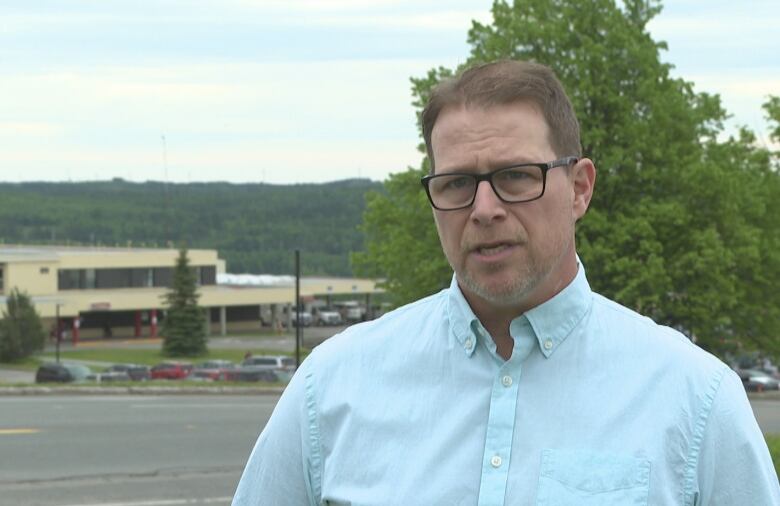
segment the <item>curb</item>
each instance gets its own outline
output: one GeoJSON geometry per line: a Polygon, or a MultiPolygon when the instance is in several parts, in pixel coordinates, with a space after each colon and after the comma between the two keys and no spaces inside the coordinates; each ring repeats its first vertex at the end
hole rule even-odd
{"type": "Polygon", "coordinates": [[[207,394],[240,395],[254,394],[261,395],[281,395],[284,390],[283,387],[170,387],[163,386],[145,387],[114,387],[95,387],[91,386],[83,387],[70,386],[56,387],[30,386],[13,386],[9,387],[0,387],[0,396],[52,395],[202,395],[207,394]]]}
{"type": "Polygon", "coordinates": [[[780,390],[772,390],[774,391],[752,392],[748,392],[747,395],[749,399],[754,400],[776,400],[780,399],[780,390]]]}

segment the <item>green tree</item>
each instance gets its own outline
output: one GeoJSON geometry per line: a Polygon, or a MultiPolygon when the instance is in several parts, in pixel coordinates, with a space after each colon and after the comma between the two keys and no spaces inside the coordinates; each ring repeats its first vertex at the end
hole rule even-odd
{"type": "Polygon", "coordinates": [[[15,288],[14,288],[7,298],[7,306],[0,321],[0,362],[13,362],[29,356],[43,348],[45,340],[45,332],[39,316],[29,296],[15,288]]]}
{"type": "Polygon", "coordinates": [[[203,354],[207,352],[207,339],[205,329],[206,313],[198,304],[199,295],[197,291],[196,275],[194,270],[190,267],[186,249],[182,248],[179,253],[174,270],[171,290],[164,295],[166,306],[165,319],[163,325],[163,354],[170,356],[194,356],[203,354]]]}
{"type": "MultiPolygon", "coordinates": [[[[737,337],[762,346],[780,335],[780,319],[772,319],[773,310],[760,302],[776,300],[769,287],[777,282],[777,249],[771,250],[778,237],[777,219],[769,215],[772,202],[778,200],[776,171],[770,171],[770,153],[757,147],[749,131],[720,144],[717,139],[726,117],[718,96],[695,92],[692,83],[670,76],[671,65],[660,60],[666,43],[654,41],[645,26],[661,9],[660,2],[649,0],[626,0],[621,7],[611,0],[518,0],[511,4],[500,0],[492,4],[492,24],[473,23],[467,39],[472,49],[465,66],[505,58],[534,60],[552,67],[567,89],[580,121],[584,154],[594,160],[599,170],[592,206],[577,230],[578,249],[594,289],[663,323],[679,328],[715,351],[724,351],[737,337]],[[760,330],[749,324],[751,314],[767,314],[760,330]]],[[[385,184],[387,192],[373,194],[367,201],[363,227],[366,234],[366,253],[353,256],[357,271],[383,277],[399,304],[438,290],[449,281],[450,270],[442,267],[442,255],[421,187],[413,182],[429,170],[425,160],[420,168],[391,176],[385,184]]],[[[415,106],[421,109],[434,85],[457,71],[439,67],[412,81],[415,106]]],[[[765,107],[768,113],[777,115],[778,101],[773,99],[765,107]]]]}

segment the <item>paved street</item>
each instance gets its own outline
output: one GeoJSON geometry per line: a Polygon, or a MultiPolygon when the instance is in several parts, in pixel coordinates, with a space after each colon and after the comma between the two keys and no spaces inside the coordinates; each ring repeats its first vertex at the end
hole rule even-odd
{"type": "Polygon", "coordinates": [[[56,396],[0,397],[0,506],[55,506],[120,504],[124,505],[229,504],[242,469],[257,436],[266,422],[277,400],[277,396],[56,396]],[[166,502],[178,500],[202,501],[190,503],[166,502]]]}

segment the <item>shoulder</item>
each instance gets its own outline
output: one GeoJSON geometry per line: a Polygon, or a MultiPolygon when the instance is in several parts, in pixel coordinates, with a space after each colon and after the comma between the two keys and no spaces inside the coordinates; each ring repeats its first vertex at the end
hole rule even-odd
{"type": "Polygon", "coordinates": [[[400,307],[383,315],[377,319],[353,325],[323,342],[313,350],[309,358],[314,362],[313,367],[319,369],[359,357],[363,360],[374,358],[374,354],[393,354],[395,350],[407,349],[431,334],[431,327],[442,326],[446,320],[447,289],[440,292],[400,307]]]}
{"type": "Polygon", "coordinates": [[[661,368],[673,379],[690,381],[697,379],[708,384],[719,383],[724,374],[731,370],[721,360],[699,347],[678,330],[657,323],[650,318],[598,294],[594,294],[593,321],[596,332],[607,337],[610,346],[617,350],[640,358],[646,366],[661,368]]]}

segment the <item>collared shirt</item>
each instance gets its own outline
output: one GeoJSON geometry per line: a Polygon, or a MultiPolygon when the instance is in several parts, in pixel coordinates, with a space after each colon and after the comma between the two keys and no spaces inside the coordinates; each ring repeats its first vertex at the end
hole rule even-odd
{"type": "Polygon", "coordinates": [[[738,376],[721,362],[692,344],[684,336],[591,292],[581,264],[575,280],[552,299],[513,320],[509,328],[515,344],[509,361],[498,356],[494,342],[464,298],[454,278],[449,289],[393,311],[372,322],[356,325],[313,350],[287,388],[251,454],[232,504],[236,505],[544,505],[548,506],[669,505],[780,505],[780,490],[771,459],[738,376]]]}

